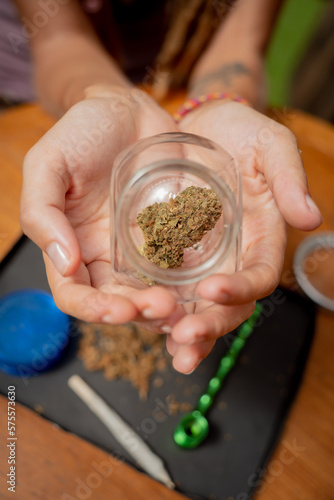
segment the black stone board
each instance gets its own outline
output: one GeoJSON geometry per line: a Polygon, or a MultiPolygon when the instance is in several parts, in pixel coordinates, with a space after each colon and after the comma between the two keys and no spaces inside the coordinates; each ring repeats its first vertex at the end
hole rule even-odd
{"type": "MultiPolygon", "coordinates": [[[[210,433],[206,441],[196,450],[179,449],[171,436],[182,414],[170,415],[167,410],[166,397],[172,393],[177,401],[189,401],[195,406],[199,396],[205,389],[208,381],[215,372],[221,357],[226,351],[233,334],[228,335],[218,341],[213,351],[194,373],[189,376],[179,374],[171,368],[160,375],[165,383],[159,388],[151,386],[147,402],[140,401],[137,392],[128,382],[120,380],[109,382],[98,372],[87,372],[76,355],[78,335],[74,328],[63,358],[50,371],[30,377],[13,377],[0,372],[0,392],[6,394],[8,385],[16,385],[17,401],[31,408],[42,407],[44,417],[104,449],[122,456],[128,462],[133,465],[133,461],[101,423],[67,386],[67,379],[76,372],[90,385],[148,442],[151,447],[164,461],[179,490],[190,498],[202,498],[210,500],[248,500],[258,485],[264,487],[263,476],[270,456],[299,385],[313,336],[315,309],[310,301],[278,288],[271,296],[263,300],[263,313],[237,364],[230,374],[208,414],[210,433]]],[[[13,290],[32,287],[49,290],[40,249],[24,237],[0,266],[0,296],[13,290]]]]}

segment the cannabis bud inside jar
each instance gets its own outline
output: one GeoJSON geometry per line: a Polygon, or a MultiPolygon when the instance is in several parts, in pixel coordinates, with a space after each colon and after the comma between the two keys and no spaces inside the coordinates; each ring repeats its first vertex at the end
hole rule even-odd
{"type": "Polygon", "coordinates": [[[231,274],[239,270],[240,256],[241,216],[241,188],[240,177],[234,159],[218,145],[203,137],[178,132],[162,134],[139,141],[120,154],[112,165],[110,222],[111,236],[111,263],[114,280],[126,287],[141,289],[157,285],[163,286],[173,294],[179,303],[193,302],[201,299],[196,292],[198,282],[215,273],[231,274]]]}
{"type": "Polygon", "coordinates": [[[182,266],[184,258],[184,250],[198,243],[208,231],[213,229],[222,213],[222,205],[213,189],[189,186],[174,198],[170,198],[168,202],[155,203],[142,210],[137,217],[137,222],[143,233],[145,241],[144,245],[138,247],[140,253],[154,264],[162,268],[177,268],[182,266]]]}

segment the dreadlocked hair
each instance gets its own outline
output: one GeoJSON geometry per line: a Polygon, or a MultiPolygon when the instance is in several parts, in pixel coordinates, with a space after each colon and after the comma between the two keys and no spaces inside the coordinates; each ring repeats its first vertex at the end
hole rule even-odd
{"type": "Polygon", "coordinates": [[[169,19],[169,27],[164,42],[155,62],[155,70],[152,84],[152,88],[155,98],[159,100],[165,97],[169,90],[182,87],[186,85],[192,69],[201,54],[207,45],[233,3],[233,0],[169,0],[167,3],[167,15],[169,19]]]}

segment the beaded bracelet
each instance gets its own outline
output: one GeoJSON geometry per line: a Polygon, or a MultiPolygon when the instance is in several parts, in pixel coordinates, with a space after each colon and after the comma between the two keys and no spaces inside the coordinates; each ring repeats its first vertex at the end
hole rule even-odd
{"type": "Polygon", "coordinates": [[[215,99],[228,100],[245,104],[251,107],[250,103],[245,99],[235,94],[229,93],[220,93],[216,92],[212,93],[200,96],[201,97],[187,99],[179,109],[175,112],[173,116],[176,123],[179,123],[183,117],[193,110],[205,103],[215,99]]]}

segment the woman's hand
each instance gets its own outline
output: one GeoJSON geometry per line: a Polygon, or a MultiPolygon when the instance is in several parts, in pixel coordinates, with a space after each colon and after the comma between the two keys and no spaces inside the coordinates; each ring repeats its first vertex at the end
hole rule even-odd
{"type": "Polygon", "coordinates": [[[160,133],[178,130],[170,116],[162,110],[144,92],[105,88],[91,91],[85,100],[72,107],[64,116],[30,151],[25,159],[21,211],[22,226],[25,232],[44,252],[49,283],[57,305],[64,311],[78,318],[92,322],[121,323],[134,320],[153,330],[167,332],[167,348],[174,357],[174,367],[185,374],[191,372],[210,351],[218,337],[232,330],[252,313],[255,300],[268,294],[277,284],[283,259],[286,238],[284,218],[293,225],[302,229],[311,229],[320,223],[321,218],[308,195],[306,180],[295,140],[288,130],[256,112],[240,104],[220,102],[207,104],[189,114],[181,123],[180,130],[208,137],[223,146],[237,159],[243,180],[243,270],[234,276],[215,275],[198,284],[198,292],[204,299],[197,303],[178,307],[172,295],[160,286],[141,291],[116,284],[111,272],[109,242],[109,189],[111,169],[115,156],[126,147],[140,139],[160,133]]]}
{"type": "Polygon", "coordinates": [[[145,321],[149,318],[152,329],[163,318],[172,314],[177,306],[174,298],[164,289],[159,287],[140,291],[118,285],[112,277],[110,262],[109,233],[109,201],[111,168],[116,155],[129,145],[142,138],[164,132],[175,131],[176,127],[171,117],[160,108],[147,94],[136,89],[123,89],[93,88],[87,93],[87,99],[73,106],[39,142],[29,151],[24,163],[21,209],[21,221],[24,232],[43,250],[50,287],[58,307],[68,314],[89,322],[123,323],[132,320],[145,321]]]}
{"type": "Polygon", "coordinates": [[[312,230],[321,224],[322,219],[319,211],[309,195],[306,178],[295,137],[288,129],[265,116],[244,105],[232,102],[212,101],[191,112],[181,121],[179,128],[185,132],[197,134],[211,139],[222,146],[237,160],[242,179],[243,216],[242,253],[242,270],[231,276],[216,274],[200,282],[197,289],[199,295],[204,299],[196,304],[192,313],[188,314],[175,325],[167,341],[168,349],[174,357],[173,365],[179,371],[188,372],[194,369],[198,364],[211,350],[217,338],[234,329],[252,313],[256,300],[269,294],[278,284],[282,267],[286,242],[286,222],[299,229],[312,230]]]}

